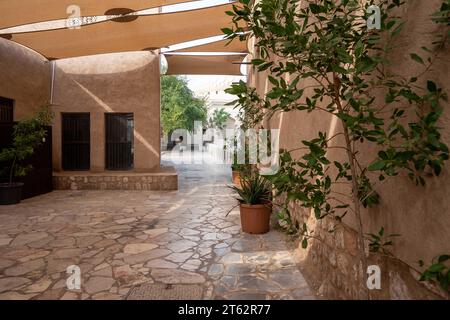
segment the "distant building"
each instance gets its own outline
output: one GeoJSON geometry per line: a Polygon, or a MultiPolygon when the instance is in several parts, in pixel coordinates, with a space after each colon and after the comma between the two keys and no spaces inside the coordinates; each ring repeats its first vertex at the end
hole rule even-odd
{"type": "Polygon", "coordinates": [[[206,105],[208,112],[208,119],[210,119],[213,115],[216,110],[224,109],[228,113],[231,115],[227,122],[225,128],[232,129],[239,124],[238,116],[239,114],[238,110],[233,107],[235,106],[227,106],[228,103],[236,99],[236,97],[232,95],[225,93],[225,89],[231,86],[232,83],[240,80],[243,77],[233,77],[219,76],[212,79],[208,84],[200,86],[195,86],[192,88],[196,96],[206,99],[206,105]]]}

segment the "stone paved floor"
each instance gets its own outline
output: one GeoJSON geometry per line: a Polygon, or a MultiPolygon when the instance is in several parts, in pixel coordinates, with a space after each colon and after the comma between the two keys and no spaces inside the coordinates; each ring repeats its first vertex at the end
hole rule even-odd
{"type": "Polygon", "coordinates": [[[20,205],[0,207],[0,299],[125,299],[131,287],[145,283],[186,284],[202,284],[204,299],[314,299],[313,294],[296,266],[286,244],[284,235],[275,230],[260,236],[242,234],[240,230],[239,213],[236,208],[225,218],[227,212],[236,204],[226,184],[230,183],[229,170],[225,165],[177,165],[180,176],[180,190],[171,192],[129,191],[59,191],[24,201],[20,205]],[[66,268],[70,265],[77,265],[81,268],[82,276],[81,290],[69,291],[66,287],[66,268]]]}

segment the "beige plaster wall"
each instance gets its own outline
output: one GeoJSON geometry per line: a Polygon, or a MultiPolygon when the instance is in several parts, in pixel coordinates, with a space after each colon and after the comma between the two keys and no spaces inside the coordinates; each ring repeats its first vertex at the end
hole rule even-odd
{"type": "MultiPolygon", "coordinates": [[[[450,217],[449,210],[450,188],[450,162],[448,160],[440,177],[430,177],[426,179],[427,185],[423,187],[417,186],[404,175],[393,178],[388,178],[386,182],[376,187],[381,196],[381,204],[363,213],[365,232],[377,232],[381,226],[385,227],[387,233],[398,233],[402,236],[396,239],[392,250],[396,258],[414,269],[420,270],[417,262],[420,258],[427,262],[437,255],[450,253],[450,217]]],[[[437,10],[441,1],[437,0],[422,1],[418,0],[409,0],[401,10],[401,14],[407,23],[396,44],[398,48],[391,55],[392,71],[408,76],[419,73],[422,67],[408,58],[411,52],[422,52],[420,47],[429,45],[434,37],[432,33],[440,29],[430,21],[430,14],[437,10]]],[[[280,148],[293,149],[301,146],[301,140],[310,139],[317,136],[318,131],[327,132],[329,136],[341,130],[340,122],[325,113],[290,112],[283,114],[278,114],[266,125],[280,129],[280,148]]],[[[421,80],[432,79],[450,95],[450,48],[448,47],[441,52],[431,72],[421,80]]],[[[450,146],[450,105],[446,102],[441,122],[444,141],[450,146]]],[[[336,252],[330,247],[326,250],[321,248],[319,252],[313,249],[305,250],[299,249],[300,256],[310,262],[312,256],[325,255],[324,260],[336,252]]],[[[253,71],[249,76],[250,84],[255,85],[259,91],[267,90],[266,74],[257,74],[253,71]]],[[[372,162],[377,153],[377,148],[372,145],[361,146],[362,162],[366,164],[372,162]]],[[[309,213],[299,208],[295,208],[301,220],[308,220],[310,226],[314,228],[315,219],[308,219],[309,213]]],[[[328,156],[333,159],[344,159],[346,155],[333,149],[328,156]]],[[[348,214],[344,221],[347,225],[355,229],[355,218],[348,214]]],[[[347,269],[352,273],[357,273],[357,269],[352,269],[350,264],[347,269]]],[[[335,190],[348,193],[349,190],[335,190]]],[[[334,143],[342,145],[342,140],[334,143]]],[[[383,298],[393,297],[388,294],[383,298]]],[[[323,278],[328,277],[324,271],[323,278]]],[[[309,86],[306,81],[303,86],[309,86]]],[[[358,297],[350,294],[346,296],[358,297]]]]}
{"type": "Polygon", "coordinates": [[[50,68],[49,63],[45,58],[31,50],[2,38],[0,38],[0,96],[15,100],[14,111],[14,120],[19,120],[24,117],[37,110],[49,101],[50,93],[50,68]]]}
{"type": "Polygon", "coordinates": [[[135,131],[134,140],[135,151],[134,156],[134,171],[149,171],[158,169],[160,164],[160,85],[159,54],[150,52],[130,52],[59,60],[55,62],[55,81],[53,102],[55,114],[53,134],[53,163],[55,171],[61,171],[61,112],[90,112],[91,118],[91,172],[102,172],[105,168],[105,155],[104,114],[110,112],[134,112],[135,131]]]}

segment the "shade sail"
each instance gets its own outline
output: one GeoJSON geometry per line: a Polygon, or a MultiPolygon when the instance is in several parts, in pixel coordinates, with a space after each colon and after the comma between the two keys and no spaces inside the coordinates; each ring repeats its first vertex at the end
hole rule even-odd
{"type": "Polygon", "coordinates": [[[69,18],[67,8],[72,5],[77,5],[81,10],[81,16],[105,15],[108,10],[115,8],[127,8],[135,11],[145,9],[184,2],[190,1],[188,0],[96,0],[0,0],[0,29],[27,24],[45,21],[69,18]]]}
{"type": "Polygon", "coordinates": [[[221,29],[231,25],[231,17],[226,15],[224,11],[231,10],[232,3],[218,6],[194,10],[145,16],[139,16],[136,20],[125,23],[110,21],[84,26],[78,29],[64,29],[17,34],[13,34],[10,39],[34,50],[51,59],[65,58],[115,52],[135,51],[157,49],[178,43],[191,41],[196,39],[214,36],[221,33],[221,29]]]}
{"type": "Polygon", "coordinates": [[[240,71],[241,63],[245,56],[243,55],[212,55],[208,56],[206,55],[202,56],[196,55],[175,55],[165,54],[168,65],[167,75],[238,75],[242,75],[240,71]]]}
{"type": "Polygon", "coordinates": [[[247,53],[248,51],[246,42],[240,41],[238,39],[234,39],[231,43],[227,40],[216,41],[211,43],[196,46],[184,49],[177,50],[173,52],[228,52],[243,53],[247,53]]]}

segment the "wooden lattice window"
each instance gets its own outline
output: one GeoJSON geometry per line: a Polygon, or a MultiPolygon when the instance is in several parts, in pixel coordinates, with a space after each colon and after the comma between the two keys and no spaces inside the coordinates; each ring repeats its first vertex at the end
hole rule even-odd
{"type": "Polygon", "coordinates": [[[0,123],[12,123],[14,119],[14,100],[2,97],[0,97],[0,123]]]}
{"type": "Polygon", "coordinates": [[[105,113],[105,134],[106,142],[105,165],[107,170],[129,170],[133,169],[134,163],[134,120],[133,113],[105,113]]]}
{"type": "Polygon", "coordinates": [[[63,170],[90,170],[90,113],[62,113],[62,164],[63,170]]]}

